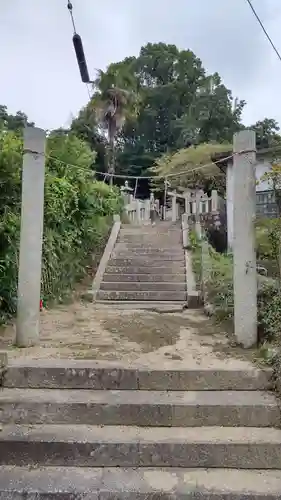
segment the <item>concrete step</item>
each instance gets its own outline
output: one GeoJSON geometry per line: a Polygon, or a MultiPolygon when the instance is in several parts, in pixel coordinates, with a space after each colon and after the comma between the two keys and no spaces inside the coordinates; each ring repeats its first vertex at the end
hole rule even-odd
{"type": "Polygon", "coordinates": [[[176,301],[187,302],[187,292],[161,291],[113,291],[99,290],[97,294],[97,300],[113,300],[136,301],[172,301],[170,300],[176,301]]]}
{"type": "Polygon", "coordinates": [[[158,282],[160,283],[154,282],[111,282],[103,281],[100,286],[100,290],[115,291],[136,291],[147,292],[151,291],[170,292],[186,292],[186,283],[178,283],[158,282]]]}
{"type": "Polygon", "coordinates": [[[161,274],[159,275],[180,276],[185,276],[185,267],[178,264],[175,266],[170,262],[168,266],[164,266],[163,262],[158,266],[151,266],[149,267],[142,265],[135,266],[134,263],[132,265],[128,264],[123,265],[117,264],[119,265],[113,265],[109,263],[106,269],[106,273],[111,274],[111,273],[123,275],[130,275],[147,274],[149,269],[150,274],[156,275],[161,274]]]}
{"type": "Polygon", "coordinates": [[[175,499],[184,500],[280,500],[281,482],[281,471],[222,469],[178,469],[170,468],[156,469],[146,468],[128,469],[120,468],[52,467],[32,468],[28,467],[0,466],[0,499],[15,500],[84,500],[169,500],[175,499]]]}
{"type": "Polygon", "coordinates": [[[156,427],[160,426],[177,427],[221,426],[230,427],[270,427],[278,426],[280,421],[280,412],[274,396],[258,391],[207,391],[203,392],[193,391],[119,391],[80,390],[32,389],[5,389],[0,393],[0,404],[1,412],[0,419],[3,424],[66,424],[147,426],[156,427]]]}
{"type": "Polygon", "coordinates": [[[181,428],[173,427],[152,428],[113,426],[89,426],[81,425],[66,425],[4,426],[0,435],[0,465],[14,465],[84,467],[170,467],[205,468],[276,469],[281,469],[281,430],[270,428],[266,429],[249,427],[245,428],[238,427],[234,428],[210,427],[181,428]]]}
{"type": "Polygon", "coordinates": [[[67,389],[118,390],[188,391],[227,390],[247,391],[266,390],[270,388],[272,372],[268,369],[264,370],[254,368],[228,369],[201,368],[196,365],[187,369],[178,362],[169,362],[167,368],[159,369],[139,365],[102,361],[54,359],[35,360],[15,360],[9,364],[3,381],[4,387],[31,388],[43,388],[56,389],[63,388],[67,389]]]}
{"type": "Polygon", "coordinates": [[[154,282],[163,284],[164,283],[186,283],[186,278],[184,273],[179,275],[167,274],[148,274],[147,272],[142,274],[126,274],[115,272],[117,273],[105,273],[103,276],[103,282],[127,282],[131,283],[140,282],[140,283],[144,282],[148,283],[154,282]]]}

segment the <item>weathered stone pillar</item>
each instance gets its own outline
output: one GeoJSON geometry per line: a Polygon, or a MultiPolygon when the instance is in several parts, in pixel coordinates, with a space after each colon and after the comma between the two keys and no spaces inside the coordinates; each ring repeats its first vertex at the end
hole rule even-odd
{"type": "Polygon", "coordinates": [[[234,283],[234,314],[235,334],[237,341],[245,347],[251,347],[257,343],[257,278],[255,244],[255,227],[256,193],[255,163],[256,159],[256,139],[255,132],[251,130],[244,130],[234,135],[233,152],[238,153],[241,151],[246,151],[245,153],[235,154],[233,160],[233,177],[234,181],[233,185],[234,189],[233,194],[234,213],[233,222],[233,234],[234,238],[233,245],[234,267],[233,279],[234,283]]]}
{"type": "Polygon", "coordinates": [[[24,153],[23,158],[22,181],[21,222],[18,285],[18,296],[16,330],[16,342],[18,346],[27,347],[36,344],[39,340],[40,293],[41,289],[42,248],[44,209],[45,150],[46,133],[44,130],[33,127],[27,127],[24,131],[24,153]]]}
{"type": "Polygon", "coordinates": [[[175,192],[172,196],[172,222],[176,222],[177,218],[177,197],[175,192]]]}

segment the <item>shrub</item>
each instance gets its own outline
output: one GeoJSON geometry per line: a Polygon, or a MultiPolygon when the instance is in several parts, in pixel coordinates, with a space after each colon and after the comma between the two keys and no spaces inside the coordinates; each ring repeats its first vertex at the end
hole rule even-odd
{"type": "MultiPolygon", "coordinates": [[[[99,252],[110,227],[113,214],[122,212],[122,200],[118,190],[94,180],[92,167],[95,156],[88,146],[74,135],[53,134],[48,138],[45,183],[45,199],[42,274],[42,293],[45,299],[60,299],[63,294],[73,287],[78,278],[82,277],[85,271],[85,265],[91,254],[99,252]]],[[[20,228],[21,178],[22,150],[22,139],[11,132],[3,132],[0,136],[0,242],[0,320],[15,312],[20,228]]]]}
{"type": "Polygon", "coordinates": [[[278,340],[280,343],[281,337],[281,295],[276,283],[269,283],[265,282],[260,288],[258,296],[258,317],[260,332],[260,341],[274,341],[278,340]]]}

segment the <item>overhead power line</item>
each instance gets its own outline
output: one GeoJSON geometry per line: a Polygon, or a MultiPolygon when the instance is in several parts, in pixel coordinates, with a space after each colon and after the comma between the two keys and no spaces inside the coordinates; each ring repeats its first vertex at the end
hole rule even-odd
{"type": "Polygon", "coordinates": [[[281,61],[281,55],[271,38],[263,24],[253,5],[251,0],[246,0],[246,1],[250,7],[254,15],[261,27],[265,35],[272,47],[280,61],[281,61]]]}
{"type": "MultiPolygon", "coordinates": [[[[183,175],[189,175],[189,174],[206,168],[214,165],[218,165],[233,158],[242,154],[246,155],[253,152],[253,150],[241,150],[241,151],[233,153],[232,154],[222,158],[215,161],[211,161],[207,163],[202,165],[198,165],[188,171],[184,170],[176,173],[172,173],[164,175],[158,176],[137,176],[121,174],[115,174],[100,172],[95,172],[95,175],[99,175],[104,176],[117,178],[132,179],[138,179],[155,180],[166,179],[183,175]]],[[[76,169],[79,171],[85,171],[85,168],[78,166],[79,165],[70,164],[60,159],[50,155],[43,153],[44,156],[70,168],[76,169]]],[[[278,145],[273,147],[262,149],[255,151],[259,154],[273,153],[281,150],[281,146],[278,145]]]]}

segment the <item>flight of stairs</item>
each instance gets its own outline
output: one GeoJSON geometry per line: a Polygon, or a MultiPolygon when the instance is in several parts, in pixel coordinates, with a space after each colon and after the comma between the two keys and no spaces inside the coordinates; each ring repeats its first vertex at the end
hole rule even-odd
{"type": "Polygon", "coordinates": [[[176,365],[168,369],[118,365],[107,362],[52,360],[37,360],[11,363],[4,378],[4,388],[0,394],[1,421],[4,426],[0,435],[0,499],[19,500],[176,500],[276,500],[281,498],[281,450],[280,411],[274,396],[265,392],[269,383],[269,373],[254,368],[217,370],[213,368],[203,369],[199,367],[187,370],[176,365]]]}
{"type": "Polygon", "coordinates": [[[187,303],[187,290],[185,270],[185,256],[182,244],[182,237],[180,225],[160,221],[156,226],[146,225],[133,226],[129,225],[122,226],[116,245],[109,261],[99,290],[97,294],[97,300],[132,301],[169,301],[187,303]]]}

